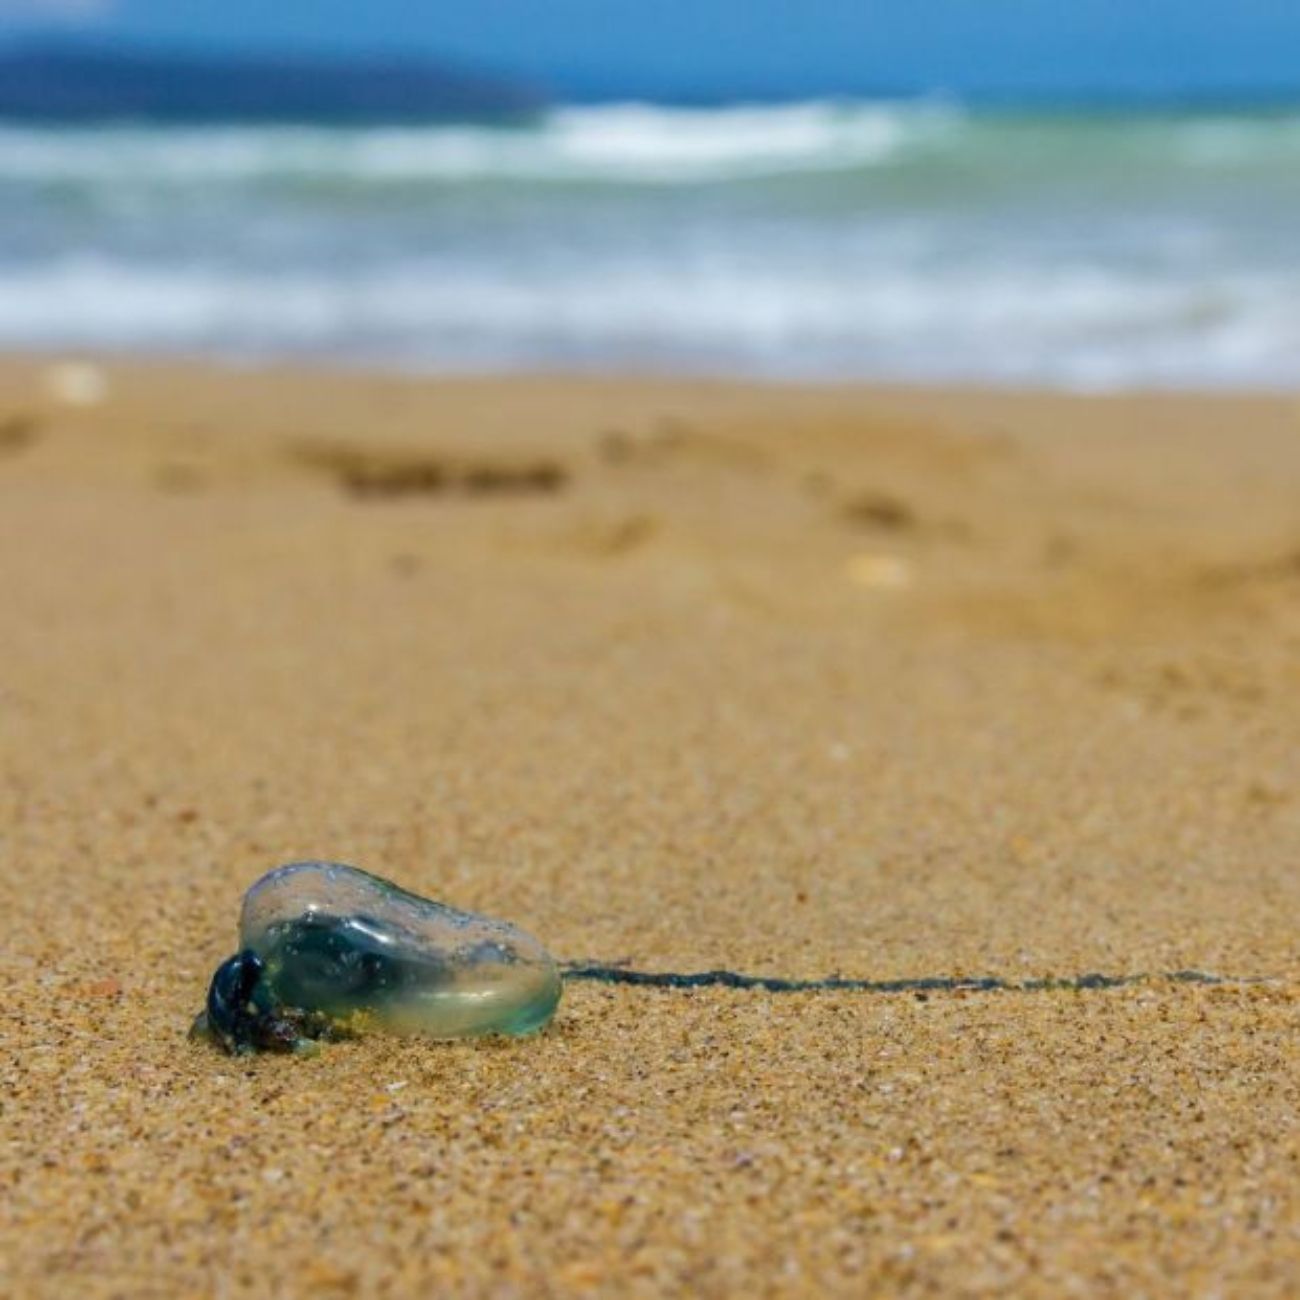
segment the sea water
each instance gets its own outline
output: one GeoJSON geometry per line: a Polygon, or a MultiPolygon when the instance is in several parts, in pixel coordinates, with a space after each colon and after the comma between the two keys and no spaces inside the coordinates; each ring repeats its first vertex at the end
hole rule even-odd
{"type": "Polygon", "coordinates": [[[528,369],[673,372],[789,378],[1033,383],[1084,389],[1194,385],[1295,387],[1300,376],[1300,112],[994,112],[937,100],[900,103],[832,102],[692,109],[627,104],[560,108],[521,124],[382,127],[117,125],[68,127],[0,125],[0,347],[188,353],[241,360],[302,359],[425,371],[528,369]]]}

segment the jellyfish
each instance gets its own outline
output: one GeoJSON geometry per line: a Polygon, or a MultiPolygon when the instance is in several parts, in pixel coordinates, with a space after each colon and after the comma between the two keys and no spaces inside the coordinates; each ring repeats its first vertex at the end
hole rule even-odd
{"type": "Polygon", "coordinates": [[[240,950],[220,964],[212,978],[205,1008],[191,1031],[236,1054],[264,1051],[310,1051],[314,1042],[377,1032],[444,1040],[496,1034],[516,1036],[539,1032],[552,1019],[562,991],[558,964],[537,940],[510,923],[453,908],[407,891],[383,878],[345,864],[313,861],[283,865],[262,876],[246,893],[240,918],[240,950]]]}

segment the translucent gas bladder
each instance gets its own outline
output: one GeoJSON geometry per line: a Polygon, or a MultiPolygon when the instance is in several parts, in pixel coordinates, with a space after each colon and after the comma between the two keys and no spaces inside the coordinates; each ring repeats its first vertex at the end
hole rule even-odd
{"type": "Polygon", "coordinates": [[[555,961],[537,940],[510,923],[459,910],[409,892],[384,879],[343,863],[303,862],[276,868],[257,881],[245,895],[240,922],[240,950],[214,973],[206,1009],[194,1027],[233,1052],[300,1049],[312,1041],[372,1031],[446,1039],[496,1034],[525,1035],[542,1029],[553,1016],[561,994],[561,978],[555,961]]]}

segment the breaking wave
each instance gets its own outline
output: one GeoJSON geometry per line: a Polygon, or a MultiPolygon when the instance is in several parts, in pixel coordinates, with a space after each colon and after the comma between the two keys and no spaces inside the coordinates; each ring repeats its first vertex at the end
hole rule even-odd
{"type": "Polygon", "coordinates": [[[172,350],[245,357],[322,357],[421,369],[520,367],[663,369],[779,376],[1048,383],[1075,386],[1300,384],[1300,267],[1293,250],[1300,213],[1300,114],[995,115],[936,101],[679,109],[630,104],[561,109],[530,125],[361,128],[113,126],[86,128],[0,127],[0,347],[172,350]]]}

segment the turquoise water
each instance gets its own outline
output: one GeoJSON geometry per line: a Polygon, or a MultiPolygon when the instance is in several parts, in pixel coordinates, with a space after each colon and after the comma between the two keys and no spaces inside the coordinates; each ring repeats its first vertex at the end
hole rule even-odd
{"type": "Polygon", "coordinates": [[[525,368],[676,371],[781,377],[1025,382],[1093,389],[1135,385],[1297,385],[1300,371],[1300,112],[1064,115],[975,113],[949,103],[812,103],[689,111],[634,105],[563,108],[529,126],[364,128],[124,126],[68,128],[0,126],[0,347],[170,351],[246,359],[303,358],[435,371],[525,368]]]}

